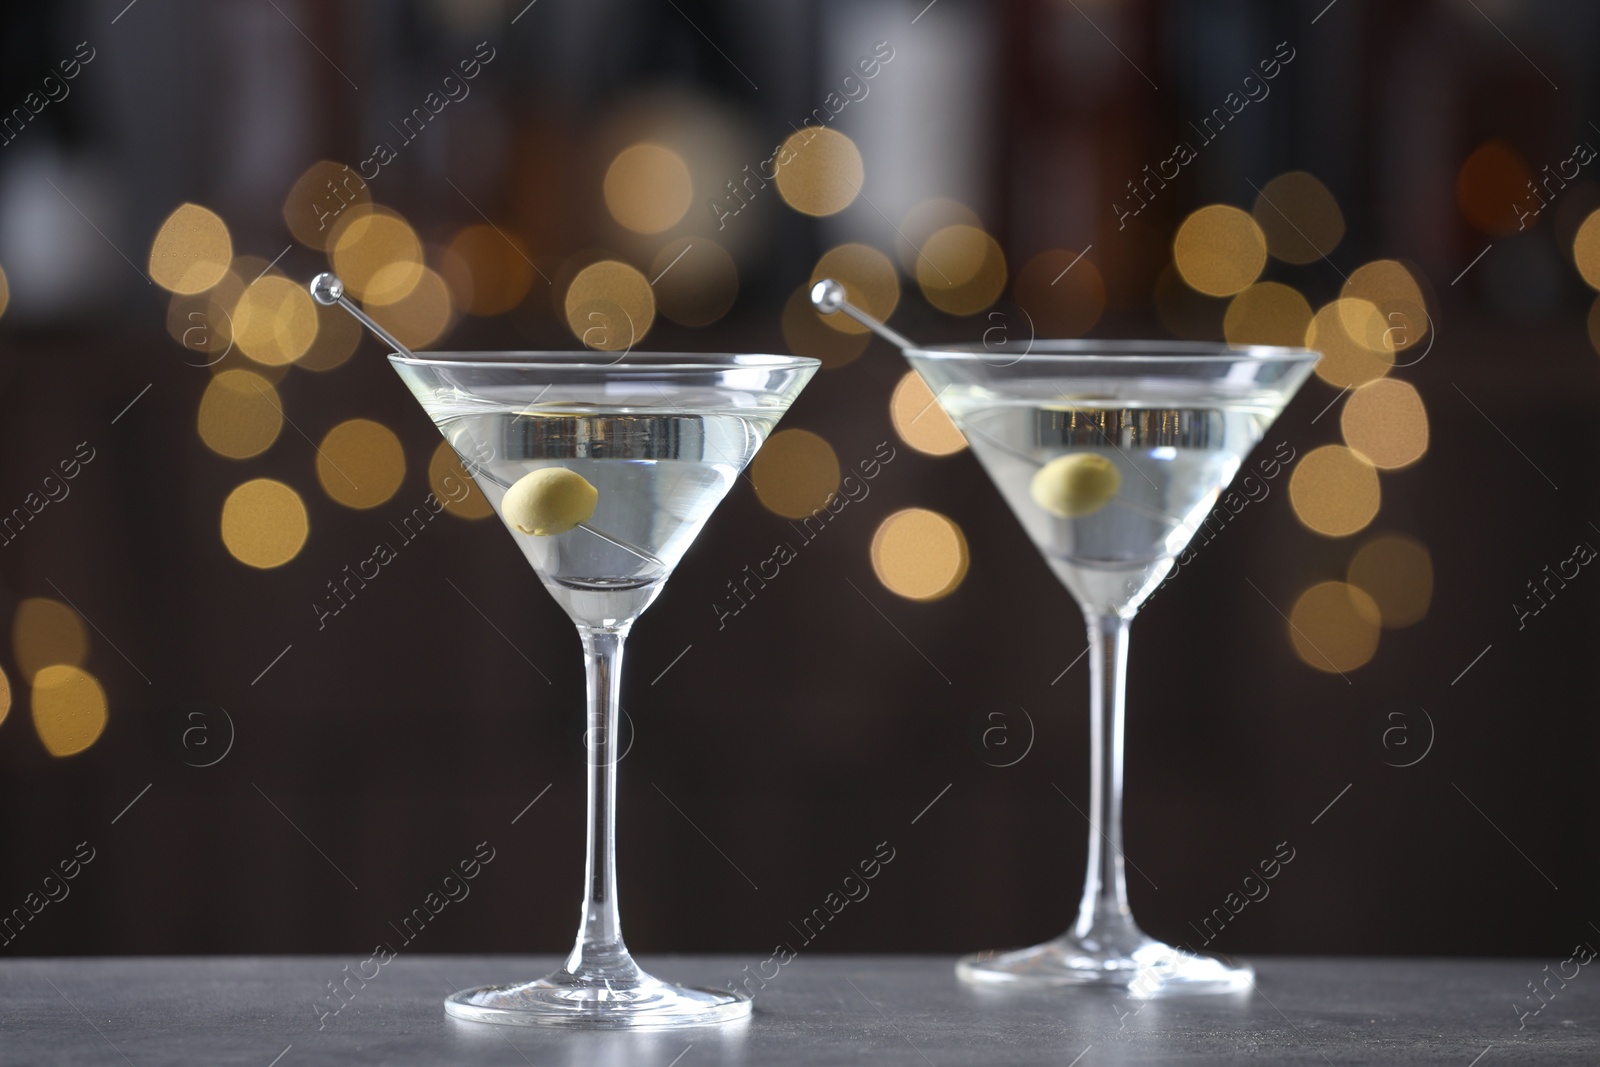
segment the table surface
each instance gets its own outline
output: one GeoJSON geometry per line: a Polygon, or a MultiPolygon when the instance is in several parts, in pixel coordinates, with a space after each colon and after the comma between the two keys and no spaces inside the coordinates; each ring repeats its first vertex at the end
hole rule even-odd
{"type": "MultiPolygon", "coordinates": [[[[1456,1065],[1600,1063],[1600,977],[1548,978],[1548,1005],[1520,1020],[1512,1004],[1537,1008],[1527,986],[1555,974],[1558,961],[1256,958],[1256,993],[1139,1003],[1083,990],[1000,994],[976,992],[956,982],[949,957],[800,956],[758,993],[753,1018],[726,1027],[632,1033],[603,1033],[466,1023],[445,1017],[440,1001],[456,987],[535,978],[556,966],[555,958],[402,956],[388,963],[336,1014],[317,1022],[328,984],[361,967],[363,959],[341,957],[16,959],[0,963],[0,1064],[293,1066],[319,1064],[694,1067],[710,1064],[1046,1064],[1087,1067],[1109,1064],[1445,1064],[1456,1065]]],[[[723,987],[760,957],[652,957],[642,961],[654,973],[684,983],[723,987]]]]}

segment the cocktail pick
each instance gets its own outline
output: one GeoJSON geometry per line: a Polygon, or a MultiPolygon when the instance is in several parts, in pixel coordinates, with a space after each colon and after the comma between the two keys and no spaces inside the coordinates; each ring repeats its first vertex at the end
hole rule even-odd
{"type": "MultiPolygon", "coordinates": [[[[505,507],[514,506],[517,514],[507,516],[521,532],[534,536],[552,536],[579,528],[633,555],[664,573],[668,571],[666,564],[647,550],[600,530],[587,521],[594,511],[598,500],[598,490],[574,471],[558,468],[542,468],[528,474],[507,488],[505,507]],[[562,475],[552,477],[550,471],[561,469],[562,475]]],[[[314,300],[324,306],[341,306],[384,343],[409,360],[419,357],[345,296],[343,282],[332,272],[322,272],[311,281],[309,290],[314,300]]]]}
{"type": "Polygon", "coordinates": [[[884,339],[902,350],[919,348],[916,344],[888,326],[845,300],[845,290],[842,284],[832,279],[822,279],[813,285],[810,295],[813,305],[822,314],[832,314],[842,311],[862,325],[867,327],[884,339]]]}
{"type": "MultiPolygon", "coordinates": [[[[1034,502],[1044,510],[1062,518],[1084,516],[1099,510],[1117,496],[1120,480],[1117,468],[1101,455],[1073,451],[1043,465],[1031,482],[1031,494],[1034,502]]],[[[844,287],[834,279],[821,279],[813,285],[809,295],[814,306],[822,315],[843,312],[903,351],[921,347],[846,300],[844,287]]],[[[990,438],[970,426],[962,426],[962,433],[983,436],[993,445],[1030,464],[1039,463],[1036,459],[990,438]]],[[[1173,525],[1181,521],[1123,501],[1125,505],[1173,525]]],[[[1107,444],[1115,449],[1116,445],[1107,438],[1107,444]]]]}
{"type": "Polygon", "coordinates": [[[324,306],[339,305],[382,341],[400,354],[408,358],[415,359],[414,353],[346,297],[343,282],[332,272],[323,272],[315,277],[309,286],[310,292],[315,301],[324,306]]]}

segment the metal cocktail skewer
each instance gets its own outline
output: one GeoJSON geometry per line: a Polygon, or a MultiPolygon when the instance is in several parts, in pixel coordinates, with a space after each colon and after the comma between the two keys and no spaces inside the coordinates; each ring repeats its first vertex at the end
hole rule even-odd
{"type": "MultiPolygon", "coordinates": [[[[419,358],[412,351],[345,296],[345,288],[341,280],[332,272],[323,272],[313,279],[309,287],[310,292],[316,302],[324,306],[340,306],[394,351],[409,359],[419,358]]],[[[664,572],[669,570],[664,562],[646,550],[605,532],[584,521],[576,524],[576,528],[581,528],[604,541],[629,553],[664,572]]]]}
{"type": "MultiPolygon", "coordinates": [[[[821,314],[830,315],[841,311],[903,351],[921,347],[876,318],[847,301],[844,286],[834,279],[821,279],[812,286],[810,293],[811,302],[821,314]]],[[[1039,465],[1039,460],[1010,447],[971,426],[960,427],[962,433],[982,437],[995,447],[1029,464],[1039,465]]],[[[1182,526],[1184,522],[1166,514],[1119,498],[1118,504],[1172,526],[1182,526]]],[[[1107,444],[1124,456],[1123,450],[1106,436],[1107,444]]]]}
{"type": "Polygon", "coordinates": [[[810,299],[817,310],[823,314],[832,314],[841,310],[850,317],[902,350],[920,348],[917,344],[848,302],[843,285],[832,279],[823,279],[814,284],[810,292],[810,299]]]}
{"type": "Polygon", "coordinates": [[[310,292],[316,302],[324,306],[339,305],[382,341],[397,352],[409,358],[417,358],[414,353],[344,295],[345,288],[341,280],[332,272],[323,272],[314,278],[309,287],[310,292]]]}

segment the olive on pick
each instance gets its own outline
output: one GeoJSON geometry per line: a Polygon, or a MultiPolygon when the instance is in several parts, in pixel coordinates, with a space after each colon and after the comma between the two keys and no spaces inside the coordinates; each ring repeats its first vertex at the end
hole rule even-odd
{"type": "Polygon", "coordinates": [[[519,479],[506,491],[502,504],[504,519],[523,533],[538,536],[551,536],[564,533],[587,521],[594,514],[598,499],[598,490],[577,472],[564,467],[552,466],[533,471],[519,479]]]}
{"type": "Polygon", "coordinates": [[[1119,469],[1110,459],[1100,453],[1083,451],[1065,454],[1047,463],[1035,474],[1030,486],[1032,499],[1044,510],[1060,517],[1071,518],[1086,516],[1103,508],[1119,491],[1121,478],[1119,469]]]}

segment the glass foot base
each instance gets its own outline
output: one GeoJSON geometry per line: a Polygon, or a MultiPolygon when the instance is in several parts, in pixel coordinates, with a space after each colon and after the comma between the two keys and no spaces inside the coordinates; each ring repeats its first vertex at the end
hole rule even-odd
{"type": "Polygon", "coordinates": [[[561,971],[533,982],[476,988],[451,995],[445,1002],[446,1014],[459,1019],[500,1024],[540,1026],[563,1026],[592,1029],[672,1028],[720,1024],[749,1016],[752,1006],[749,995],[673,985],[642,973],[627,982],[585,979],[561,971]]]}
{"type": "Polygon", "coordinates": [[[1120,991],[1133,998],[1144,999],[1183,995],[1233,993],[1252,989],[1254,973],[1250,966],[1233,964],[1191,953],[1140,935],[1135,943],[1116,944],[1106,940],[1067,935],[1041,945],[1007,952],[986,952],[964,957],[955,965],[959,979],[981,987],[1021,989],[1078,986],[1120,991]]]}

